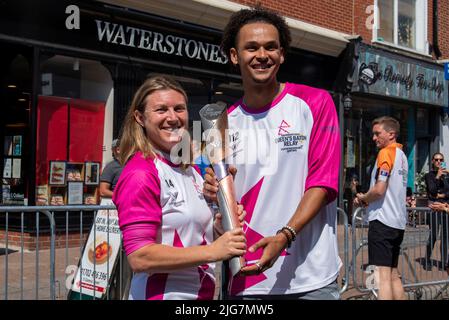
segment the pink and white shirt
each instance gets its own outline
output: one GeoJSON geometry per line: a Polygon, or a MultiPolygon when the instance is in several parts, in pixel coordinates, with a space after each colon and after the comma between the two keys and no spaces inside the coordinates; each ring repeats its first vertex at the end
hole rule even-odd
{"type": "MultiPolygon", "coordinates": [[[[337,114],[332,98],[326,91],[302,85],[286,83],[282,92],[272,103],[261,109],[250,109],[241,100],[229,108],[228,113],[230,144],[234,154],[228,161],[234,164],[237,169],[235,184],[237,198],[244,206],[247,212],[245,229],[248,247],[262,238],[275,235],[276,231],[287,224],[293,215],[305,192],[312,187],[321,187],[327,191],[328,203],[299,233],[296,240],[288,250],[284,251],[272,267],[259,275],[234,277],[230,284],[230,295],[270,294],[275,295],[301,293],[324,287],[336,279],[342,264],[338,254],[338,247],[336,235],[336,204],[340,159],[340,134],[337,114]]],[[[262,248],[253,253],[247,252],[245,256],[248,264],[256,262],[262,256],[262,248]]]]}
{"type": "MultiPolygon", "coordinates": [[[[183,247],[207,245],[213,241],[213,212],[209,207],[203,196],[202,190],[203,180],[201,176],[194,167],[190,166],[184,171],[161,156],[144,158],[141,152],[137,152],[128,162],[122,172],[114,193],[113,200],[118,210],[120,227],[123,237],[123,244],[127,255],[146,245],[156,243],[176,247],[183,247]]],[[[196,300],[213,299],[215,287],[214,269],[216,265],[212,263],[165,273],[142,273],[134,274],[132,279],[129,298],[133,300],[168,300],[181,299],[196,300]]]]}

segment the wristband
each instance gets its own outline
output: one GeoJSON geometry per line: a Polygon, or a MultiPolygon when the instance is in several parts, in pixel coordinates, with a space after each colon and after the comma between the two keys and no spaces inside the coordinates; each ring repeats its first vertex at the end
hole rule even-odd
{"type": "Polygon", "coordinates": [[[285,230],[287,229],[279,229],[276,233],[276,235],[280,233],[283,233],[287,239],[287,248],[290,248],[291,246],[292,240],[289,235],[289,233],[285,230]]]}
{"type": "Polygon", "coordinates": [[[287,230],[291,233],[292,237],[292,241],[295,241],[296,240],[296,236],[297,234],[295,230],[291,227],[287,225],[286,225],[280,229],[283,230],[287,230]]]}

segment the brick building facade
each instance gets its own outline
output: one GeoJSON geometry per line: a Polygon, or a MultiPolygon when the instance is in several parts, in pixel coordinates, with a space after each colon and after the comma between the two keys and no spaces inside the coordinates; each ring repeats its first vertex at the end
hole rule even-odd
{"type": "Polygon", "coordinates": [[[439,28],[439,43],[440,49],[442,53],[442,59],[449,59],[449,27],[448,29],[449,23],[449,1],[442,1],[440,0],[438,10],[439,8],[439,20],[438,24],[439,28]]]}

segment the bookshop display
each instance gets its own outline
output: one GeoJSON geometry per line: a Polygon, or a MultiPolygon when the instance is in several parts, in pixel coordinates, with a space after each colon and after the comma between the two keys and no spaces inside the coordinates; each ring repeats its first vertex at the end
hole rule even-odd
{"type": "Polygon", "coordinates": [[[49,171],[48,184],[44,185],[38,185],[36,188],[36,205],[81,205],[83,204],[94,205],[98,203],[99,193],[98,195],[100,162],[86,162],[82,163],[51,160],[49,163],[49,171]]]}
{"type": "Polygon", "coordinates": [[[23,149],[23,136],[19,134],[15,135],[5,135],[4,138],[3,164],[2,183],[2,199],[1,203],[5,205],[22,205],[26,202],[25,195],[25,188],[23,168],[24,161],[22,161],[23,155],[22,151],[23,149]]]}

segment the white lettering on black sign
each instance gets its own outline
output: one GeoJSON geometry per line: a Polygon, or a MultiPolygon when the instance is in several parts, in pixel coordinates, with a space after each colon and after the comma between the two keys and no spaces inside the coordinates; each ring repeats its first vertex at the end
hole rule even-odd
{"type": "Polygon", "coordinates": [[[178,56],[185,56],[192,59],[202,60],[215,63],[226,64],[229,60],[221,51],[218,45],[204,42],[196,40],[179,37],[169,34],[168,35],[143,29],[125,26],[96,19],[98,40],[109,43],[162,53],[171,55],[174,54],[178,56]]]}

